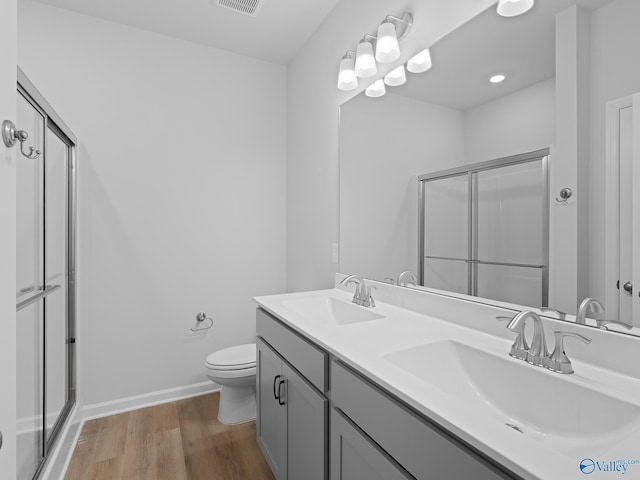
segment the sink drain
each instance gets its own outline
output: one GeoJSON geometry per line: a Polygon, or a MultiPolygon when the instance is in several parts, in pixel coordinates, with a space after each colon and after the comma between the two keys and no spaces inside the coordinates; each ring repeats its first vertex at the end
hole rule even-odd
{"type": "Polygon", "coordinates": [[[522,429],[516,425],[509,423],[505,423],[505,425],[519,432],[520,433],[524,433],[522,429]]]}

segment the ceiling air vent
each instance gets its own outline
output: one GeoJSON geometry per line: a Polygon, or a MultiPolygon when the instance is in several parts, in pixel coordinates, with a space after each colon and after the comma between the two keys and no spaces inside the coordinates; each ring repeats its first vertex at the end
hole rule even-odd
{"type": "Polygon", "coordinates": [[[241,14],[252,16],[256,16],[260,9],[263,0],[213,0],[217,5],[241,14]]]}

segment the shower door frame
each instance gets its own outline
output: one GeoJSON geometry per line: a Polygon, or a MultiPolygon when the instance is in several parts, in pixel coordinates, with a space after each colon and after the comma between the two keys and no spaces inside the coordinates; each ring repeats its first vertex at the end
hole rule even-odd
{"type": "Polygon", "coordinates": [[[468,264],[467,283],[467,295],[477,296],[478,287],[477,282],[478,266],[483,264],[492,265],[531,268],[541,268],[542,291],[541,306],[546,307],[549,301],[549,235],[550,229],[549,170],[550,149],[546,148],[530,152],[472,164],[418,176],[419,189],[418,196],[418,283],[424,287],[425,258],[431,258],[444,260],[463,261],[468,264]],[[542,196],[542,252],[541,265],[536,265],[482,261],[477,260],[478,223],[477,218],[478,211],[477,204],[477,173],[525,163],[533,162],[538,160],[542,162],[543,191],[542,196]],[[440,180],[464,175],[468,176],[468,237],[467,241],[468,251],[468,259],[464,260],[458,259],[425,256],[425,187],[427,182],[440,180]]]}
{"type": "MultiPolygon", "coordinates": [[[[67,161],[66,165],[67,177],[66,202],[67,217],[66,234],[66,297],[67,312],[66,325],[66,345],[67,363],[66,367],[67,399],[48,435],[46,423],[47,391],[43,387],[43,433],[44,437],[42,457],[33,478],[39,478],[59,437],[61,431],[76,403],[76,297],[77,203],[77,184],[76,175],[77,153],[77,137],[55,111],[22,70],[17,67],[17,91],[43,118],[43,150],[46,162],[47,148],[47,133],[50,129],[67,147],[67,161]]],[[[24,308],[46,297],[58,289],[44,290],[41,293],[17,304],[17,310],[24,308]]],[[[43,360],[42,378],[46,385],[47,371],[46,360],[43,360]]],[[[46,337],[43,343],[46,353],[46,337]]]]}

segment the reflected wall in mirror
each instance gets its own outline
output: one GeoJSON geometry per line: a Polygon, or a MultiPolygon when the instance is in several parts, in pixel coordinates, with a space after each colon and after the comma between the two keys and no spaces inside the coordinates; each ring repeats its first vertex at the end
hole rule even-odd
{"type": "MultiPolygon", "coordinates": [[[[606,139],[613,137],[605,119],[606,103],[640,92],[640,65],[634,61],[633,45],[640,45],[640,33],[632,19],[640,17],[640,3],[635,0],[562,0],[538,3],[528,14],[511,19],[499,18],[492,7],[430,47],[434,66],[426,73],[409,75],[406,85],[387,89],[387,95],[373,99],[360,94],[340,107],[340,271],[394,283],[402,270],[419,271],[418,177],[430,173],[542,149],[550,148],[549,232],[550,266],[549,305],[575,315],[579,301],[586,296],[597,298],[605,305],[605,312],[593,318],[612,319],[618,310],[612,279],[622,270],[609,268],[612,240],[604,233],[611,223],[606,205],[615,202],[606,187],[612,176],[621,174],[606,167],[619,159],[607,158],[606,139]],[[554,151],[567,125],[557,125],[558,111],[571,101],[570,79],[581,86],[583,103],[576,106],[576,117],[584,116],[586,147],[575,165],[575,184],[555,184],[566,165],[566,159],[554,151]],[[568,62],[556,61],[556,38],[567,38],[567,15],[587,25],[588,35],[576,35],[580,54],[589,56],[582,73],[568,62]],[[577,241],[567,245],[561,226],[568,211],[578,222],[577,241]],[[562,187],[571,187],[575,195],[566,202],[555,201],[562,187]],[[562,249],[575,251],[578,265],[565,262],[562,249]],[[488,82],[490,75],[503,72],[507,79],[498,85],[488,82]],[[555,22],[560,14],[565,16],[563,22],[555,22]],[[567,287],[566,278],[575,283],[567,287]]],[[[614,318],[640,327],[640,299],[636,290],[629,298],[636,307],[633,313],[614,318]]],[[[640,287],[640,262],[629,275],[640,287]]],[[[500,298],[500,292],[478,289],[477,294],[500,298]]],[[[637,227],[640,208],[632,208],[633,223],[637,227]]],[[[463,214],[450,214],[452,223],[461,220],[463,214]]],[[[622,257],[618,263],[632,265],[632,260],[622,257]]],[[[457,237],[450,239],[452,246],[461,239],[457,237]]],[[[624,224],[611,227],[624,231],[624,224]]],[[[542,301],[527,306],[541,307],[542,301]]]]}

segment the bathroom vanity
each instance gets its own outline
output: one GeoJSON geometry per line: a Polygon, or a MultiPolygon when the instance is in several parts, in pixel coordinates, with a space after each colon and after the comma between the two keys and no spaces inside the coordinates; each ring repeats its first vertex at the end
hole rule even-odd
{"type": "MultiPolygon", "coordinates": [[[[582,361],[588,346],[571,344],[566,353],[573,354],[576,375],[560,375],[509,357],[508,352],[514,337],[495,317],[515,315],[507,309],[377,283],[378,307],[366,308],[351,304],[351,293],[343,287],[320,291],[258,297],[257,324],[257,440],[277,479],[438,479],[581,478],[580,463],[583,458],[630,458],[640,438],[634,427],[640,416],[640,383],[637,378],[594,367],[582,361]]],[[[606,339],[595,329],[588,329],[595,341],[606,339]]],[[[551,320],[544,320],[551,333],[558,326],[551,320]]]]}

